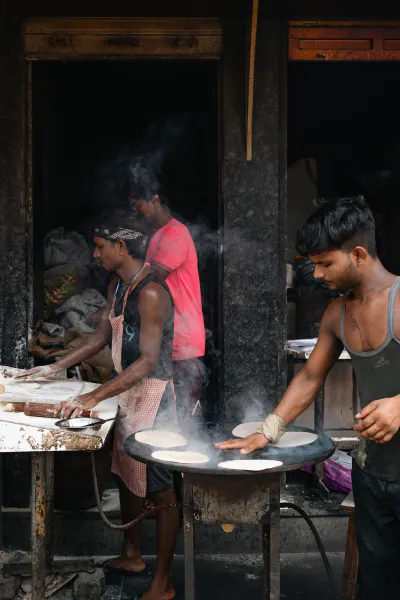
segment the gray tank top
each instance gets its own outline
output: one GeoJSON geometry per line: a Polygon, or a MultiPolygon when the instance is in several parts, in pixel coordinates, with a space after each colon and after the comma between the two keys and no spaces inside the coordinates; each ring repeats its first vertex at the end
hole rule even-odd
{"type": "MultiPolygon", "coordinates": [[[[358,391],[362,408],[375,400],[400,394],[400,340],[396,335],[394,329],[394,317],[397,293],[400,286],[400,276],[395,281],[390,291],[389,298],[387,320],[387,334],[383,343],[376,350],[363,352],[352,350],[347,343],[344,330],[346,303],[343,303],[341,318],[341,334],[343,343],[351,358],[357,381],[358,391]]],[[[354,454],[354,458],[360,467],[375,477],[389,481],[400,479],[400,430],[389,443],[381,444],[360,437],[360,443],[354,454]]]]}

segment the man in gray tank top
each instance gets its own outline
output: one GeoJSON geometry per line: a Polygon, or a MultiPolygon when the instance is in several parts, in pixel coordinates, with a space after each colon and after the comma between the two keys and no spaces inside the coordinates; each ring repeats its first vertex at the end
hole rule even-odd
{"type": "Polygon", "coordinates": [[[374,218],[366,202],[361,198],[346,198],[322,203],[298,231],[297,246],[302,255],[309,256],[315,266],[314,277],[322,280],[330,289],[347,293],[335,299],[326,310],[321,323],[318,342],[309,360],[292,381],[274,412],[267,416],[259,432],[243,440],[234,440],[217,444],[221,448],[240,448],[243,455],[266,446],[269,441],[276,442],[284,432],[287,425],[298,417],[313,401],[321,389],[330,370],[345,346],[350,354],[357,379],[361,408],[355,427],[360,437],[360,443],[353,464],[353,488],[355,501],[357,540],[360,558],[360,600],[398,600],[400,596],[400,316],[400,279],[385,269],[376,254],[374,218]]]}

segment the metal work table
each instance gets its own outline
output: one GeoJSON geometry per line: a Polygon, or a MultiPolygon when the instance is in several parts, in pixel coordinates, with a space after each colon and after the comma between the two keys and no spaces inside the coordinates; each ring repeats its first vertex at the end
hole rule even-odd
{"type": "MultiPolygon", "coordinates": [[[[21,563],[5,563],[3,569],[4,574],[32,574],[32,600],[44,600],[46,572],[74,572],[91,568],[91,561],[64,561],[58,565],[53,559],[52,544],[54,501],[54,453],[69,451],[95,451],[103,448],[113,425],[112,421],[104,424],[99,430],[89,434],[69,433],[62,431],[54,425],[57,419],[47,418],[29,417],[21,413],[11,413],[0,410],[0,453],[13,452],[29,452],[31,456],[32,473],[31,478],[31,511],[32,517],[31,532],[31,564],[21,563]]],[[[98,404],[96,408],[96,415],[103,419],[115,417],[118,409],[118,398],[112,398],[98,404]]],[[[7,368],[8,371],[19,372],[18,369],[7,368]]],[[[87,384],[88,390],[93,388],[95,384],[87,384]]],[[[82,387],[82,382],[76,382],[78,386],[82,387]]]]}
{"type": "MultiPolygon", "coordinates": [[[[316,398],[314,404],[314,425],[315,432],[321,434],[325,433],[332,438],[335,443],[337,448],[343,450],[352,450],[358,445],[359,439],[356,432],[352,428],[348,428],[349,423],[346,423],[345,427],[331,424],[326,422],[326,383],[316,398]]],[[[352,387],[348,394],[350,397],[343,404],[343,398],[339,396],[337,404],[337,412],[348,413],[350,410],[352,421],[359,408],[359,404],[357,390],[357,384],[355,379],[354,370],[351,374],[351,380],[347,383],[352,387]]],[[[294,377],[294,369],[296,364],[304,364],[310,357],[312,351],[306,351],[299,349],[287,348],[288,364],[288,382],[294,377]]],[[[325,498],[329,496],[329,491],[322,482],[323,474],[323,465],[318,463],[313,470],[315,481],[318,488],[325,498]]],[[[345,349],[338,359],[337,364],[350,364],[352,360],[345,349]]],[[[305,424],[300,421],[300,425],[305,424]]],[[[301,418],[296,421],[302,420],[301,418]]]]}
{"type": "MultiPolygon", "coordinates": [[[[262,532],[264,567],[264,575],[263,600],[279,600],[280,596],[280,476],[282,472],[298,469],[325,460],[331,456],[335,448],[333,441],[321,433],[316,440],[310,444],[289,448],[281,448],[267,447],[248,456],[240,455],[238,451],[223,451],[215,448],[212,443],[231,438],[234,425],[228,423],[223,425],[200,427],[183,433],[189,443],[182,450],[196,451],[206,454],[210,459],[208,463],[197,465],[171,463],[158,460],[151,457],[156,448],[136,442],[134,434],[125,441],[125,450],[127,454],[145,463],[157,463],[176,471],[184,473],[184,507],[185,579],[185,600],[195,600],[194,536],[196,524],[260,524],[262,532]],[[218,467],[219,462],[242,458],[247,460],[262,459],[280,460],[284,465],[262,472],[229,470],[218,467]]],[[[302,428],[290,427],[290,431],[311,431],[302,428]]]]}

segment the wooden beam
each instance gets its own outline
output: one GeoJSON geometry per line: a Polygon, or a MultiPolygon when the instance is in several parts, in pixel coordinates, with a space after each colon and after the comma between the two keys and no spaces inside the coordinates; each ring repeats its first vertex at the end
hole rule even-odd
{"type": "Polygon", "coordinates": [[[327,21],[313,22],[305,22],[299,21],[290,23],[289,28],[289,60],[318,61],[352,61],[356,60],[369,61],[387,61],[400,60],[400,22],[331,22],[327,21]]]}
{"type": "Polygon", "coordinates": [[[256,52],[257,29],[258,17],[259,0],[253,0],[252,14],[250,38],[250,50],[248,76],[248,91],[247,114],[246,150],[246,161],[252,161],[252,148],[253,126],[254,87],[255,58],[256,52]]]}
{"type": "Polygon", "coordinates": [[[28,60],[74,60],[91,58],[95,59],[148,57],[205,58],[218,59],[222,52],[222,32],[220,22],[216,19],[68,19],[52,19],[26,20],[25,25],[25,55],[28,60]]]}

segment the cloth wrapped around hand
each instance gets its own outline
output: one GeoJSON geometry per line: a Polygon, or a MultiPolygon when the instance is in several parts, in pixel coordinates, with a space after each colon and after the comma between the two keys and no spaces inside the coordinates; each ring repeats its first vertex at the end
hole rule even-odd
{"type": "Polygon", "coordinates": [[[274,413],[270,413],[267,417],[263,422],[261,426],[257,431],[257,433],[262,433],[270,443],[277,443],[286,431],[287,426],[285,422],[278,414],[274,413]]]}

